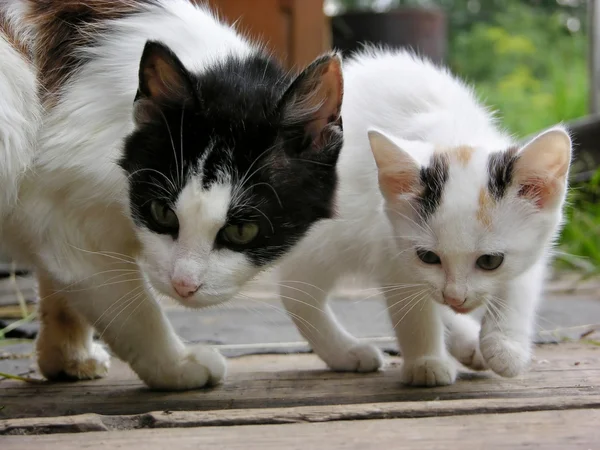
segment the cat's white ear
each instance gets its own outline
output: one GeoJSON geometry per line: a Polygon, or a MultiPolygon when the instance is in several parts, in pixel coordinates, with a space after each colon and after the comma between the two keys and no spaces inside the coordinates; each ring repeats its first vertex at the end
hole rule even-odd
{"type": "Polygon", "coordinates": [[[534,201],[539,208],[553,207],[560,203],[565,194],[572,152],[572,143],[568,132],[562,128],[553,128],[542,133],[528,143],[519,151],[514,170],[514,179],[519,185],[519,195],[534,201]]]}
{"type": "Polygon", "coordinates": [[[328,130],[330,125],[341,125],[340,115],[343,96],[343,80],[340,56],[335,53],[331,53],[319,57],[297,76],[285,93],[280,101],[280,107],[282,111],[284,126],[303,126],[317,147],[321,145],[325,134],[328,130]]]}
{"type": "Polygon", "coordinates": [[[157,112],[157,106],[164,104],[184,104],[195,99],[192,81],[189,73],[175,54],[166,46],[158,42],[148,41],[143,50],[138,73],[139,82],[135,108],[135,118],[138,123],[150,120],[157,112]]]}
{"type": "Polygon", "coordinates": [[[378,130],[371,129],[367,132],[372,152],[376,162],[378,170],[380,188],[385,198],[391,201],[402,195],[418,193],[420,182],[420,167],[417,161],[405,150],[384,133],[378,130]]]}

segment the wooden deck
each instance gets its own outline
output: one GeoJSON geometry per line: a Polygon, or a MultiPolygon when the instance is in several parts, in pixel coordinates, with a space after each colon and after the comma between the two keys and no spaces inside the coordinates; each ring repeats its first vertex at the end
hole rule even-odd
{"type": "Polygon", "coordinates": [[[263,449],[352,448],[402,449],[407,448],[508,448],[600,449],[600,347],[582,342],[539,346],[530,372],[520,378],[507,380],[488,374],[465,373],[454,386],[424,389],[402,387],[398,382],[399,358],[391,357],[385,371],[368,375],[331,373],[313,354],[269,355],[245,356],[231,359],[231,373],[224,385],[212,389],[178,393],[147,391],[123,363],[117,362],[107,379],[89,382],[54,384],[27,384],[17,381],[0,381],[0,441],[2,449],[141,448],[147,449],[176,448],[251,448],[263,449]]]}
{"type": "MultiPolygon", "coordinates": [[[[600,449],[600,284],[580,284],[577,291],[559,283],[550,288],[540,318],[539,342],[555,342],[538,345],[530,371],[518,379],[502,379],[492,374],[463,372],[454,386],[424,389],[402,387],[399,382],[400,359],[383,312],[382,299],[364,302],[362,293],[342,292],[332,304],[352,333],[378,345],[388,353],[386,369],[374,374],[341,374],[328,371],[322,362],[307,350],[286,315],[279,311],[273,293],[263,286],[253,291],[253,301],[193,314],[176,308],[167,311],[179,333],[190,342],[211,342],[230,358],[230,372],[225,384],[211,389],[177,393],[148,391],[124,363],[115,360],[108,378],[89,382],[28,384],[0,378],[0,449],[162,449],[195,449],[209,447],[216,449],[485,449],[600,449]]],[[[0,371],[37,377],[31,358],[32,344],[28,341],[0,346],[0,371]]],[[[10,285],[0,290],[0,319],[18,318],[21,312],[11,299],[10,285]]],[[[31,280],[20,280],[23,296],[31,298],[31,280]]],[[[20,326],[27,334],[35,335],[36,323],[20,326]]]]}

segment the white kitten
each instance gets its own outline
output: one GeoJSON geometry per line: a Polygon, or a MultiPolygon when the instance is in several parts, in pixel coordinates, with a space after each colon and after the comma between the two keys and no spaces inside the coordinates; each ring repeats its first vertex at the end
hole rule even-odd
{"type": "Polygon", "coordinates": [[[540,298],[549,251],[560,226],[571,152],[570,136],[560,127],[545,132],[521,148],[496,126],[490,113],[475,100],[472,90],[445,71],[404,51],[368,51],[344,63],[345,99],[342,110],[346,140],[338,164],[340,184],[337,202],[338,218],[318,224],[280,267],[282,299],[299,329],[318,355],[334,370],[371,371],[381,367],[381,355],[375,347],[358,343],[336,320],[326,302],[328,292],[338,277],[352,271],[360,271],[381,282],[404,359],[402,381],[414,385],[441,385],[453,383],[457,373],[447,351],[464,364],[478,370],[488,366],[503,377],[522,373],[529,361],[535,311],[540,298]],[[466,313],[480,306],[487,308],[479,336],[479,327],[466,313]],[[449,333],[444,343],[444,322],[449,333]]]}

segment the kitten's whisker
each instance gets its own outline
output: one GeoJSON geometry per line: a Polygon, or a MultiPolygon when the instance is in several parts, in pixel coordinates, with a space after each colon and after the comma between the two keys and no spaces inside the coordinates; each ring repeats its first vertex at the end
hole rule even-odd
{"type": "Polygon", "coordinates": [[[399,301],[394,303],[394,304],[387,308],[387,310],[390,310],[391,318],[393,318],[399,314],[407,309],[417,298],[421,298],[421,296],[426,296],[429,294],[429,290],[425,289],[418,292],[410,296],[399,301]],[[399,304],[405,302],[409,302],[400,308],[393,311],[391,311],[391,307],[395,307],[399,304]]]}
{"type": "Polygon", "coordinates": [[[421,302],[423,301],[427,301],[428,300],[424,300],[427,298],[428,292],[425,292],[419,299],[414,302],[413,306],[411,306],[396,324],[395,324],[393,328],[396,329],[404,319],[410,312],[416,306],[421,302]]]}

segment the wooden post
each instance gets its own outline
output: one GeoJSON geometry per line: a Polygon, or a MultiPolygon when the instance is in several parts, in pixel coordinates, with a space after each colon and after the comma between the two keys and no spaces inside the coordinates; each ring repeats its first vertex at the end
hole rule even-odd
{"type": "Polygon", "coordinates": [[[209,4],[230,22],[237,22],[240,30],[249,34],[252,38],[263,42],[289,68],[299,69],[307,64],[330,47],[329,30],[323,8],[324,0],[209,0],[209,4]]]}

